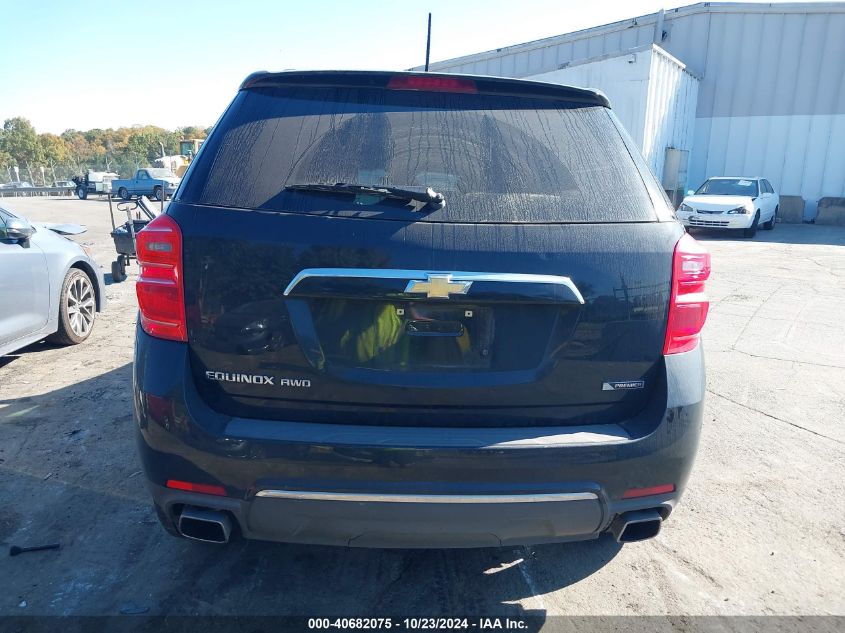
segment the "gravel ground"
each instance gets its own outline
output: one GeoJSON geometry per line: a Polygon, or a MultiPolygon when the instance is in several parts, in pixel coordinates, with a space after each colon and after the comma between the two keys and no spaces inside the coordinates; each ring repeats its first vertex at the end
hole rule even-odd
{"type": "MultiPolygon", "coordinates": [[[[70,349],[41,343],[0,360],[0,546],[60,542],[63,549],[0,559],[0,614],[270,614],[374,616],[397,613],[422,615],[689,614],[845,614],[845,326],[845,228],[781,224],[772,232],[761,231],[753,241],[717,235],[698,235],[712,251],[711,316],[706,329],[708,396],[701,448],[686,496],[657,539],[621,547],[609,538],[583,543],[522,548],[439,551],[384,551],[238,542],[224,549],[175,539],[160,529],[150,507],[131,435],[130,380],[135,310],[133,264],[128,281],[107,286],[109,305],[87,343],[70,349]]],[[[106,202],[15,198],[0,200],[0,205],[35,220],[79,222],[90,230],[78,240],[91,247],[106,272],[114,255],[106,202]]]]}

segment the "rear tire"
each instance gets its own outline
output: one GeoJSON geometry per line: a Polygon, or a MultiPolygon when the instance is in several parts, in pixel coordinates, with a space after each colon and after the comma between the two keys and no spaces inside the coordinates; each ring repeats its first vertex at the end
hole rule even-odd
{"type": "Polygon", "coordinates": [[[78,187],[76,191],[77,196],[81,200],[86,200],[87,198],[88,193],[86,189],[82,187],[78,187]]]}
{"type": "Polygon", "coordinates": [[[770,220],[763,224],[763,228],[766,230],[773,230],[777,221],[777,216],[778,208],[777,206],[770,220]]]}
{"type": "Polygon", "coordinates": [[[760,216],[759,209],[755,215],[751,227],[743,230],[744,237],[749,238],[753,238],[756,234],[758,229],[760,216]]]}
{"type": "Polygon", "coordinates": [[[126,201],[130,200],[131,196],[126,188],[122,187],[118,189],[118,195],[122,200],[126,201]]]}
{"type": "Polygon", "coordinates": [[[57,332],[48,337],[49,341],[62,345],[74,345],[83,342],[90,336],[96,317],[96,297],[93,284],[87,274],[79,269],[71,268],[65,277],[60,295],[59,310],[59,326],[57,332]]]}

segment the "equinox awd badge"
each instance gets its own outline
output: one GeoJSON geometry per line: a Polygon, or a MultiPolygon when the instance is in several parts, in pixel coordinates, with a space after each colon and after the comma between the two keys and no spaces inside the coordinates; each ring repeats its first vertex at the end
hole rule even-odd
{"type": "MultiPolygon", "coordinates": [[[[259,375],[213,371],[205,371],[206,379],[222,382],[229,382],[259,385],[275,385],[275,376],[259,375]]],[[[311,385],[311,381],[307,379],[295,379],[283,378],[278,381],[279,386],[286,387],[296,387],[309,388],[311,385]]]]}

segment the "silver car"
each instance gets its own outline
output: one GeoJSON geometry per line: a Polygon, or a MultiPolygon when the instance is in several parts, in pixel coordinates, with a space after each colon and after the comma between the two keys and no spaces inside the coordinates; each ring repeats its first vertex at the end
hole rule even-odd
{"type": "Polygon", "coordinates": [[[83,233],[85,229],[77,225],[34,224],[0,207],[0,356],[45,338],[55,343],[69,345],[81,343],[91,334],[97,313],[105,307],[105,286],[101,269],[85,249],[63,235],[83,233]]]}

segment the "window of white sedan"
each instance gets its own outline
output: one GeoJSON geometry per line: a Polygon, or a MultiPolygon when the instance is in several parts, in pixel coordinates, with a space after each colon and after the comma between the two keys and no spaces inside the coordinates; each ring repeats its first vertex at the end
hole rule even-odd
{"type": "Polygon", "coordinates": [[[695,193],[698,195],[713,195],[746,196],[757,197],[759,193],[758,181],[749,179],[720,179],[708,179],[695,193]]]}

